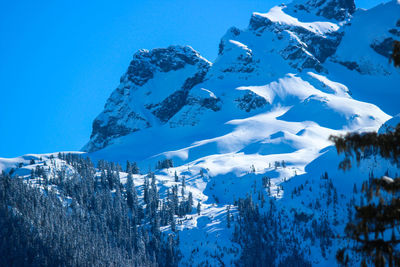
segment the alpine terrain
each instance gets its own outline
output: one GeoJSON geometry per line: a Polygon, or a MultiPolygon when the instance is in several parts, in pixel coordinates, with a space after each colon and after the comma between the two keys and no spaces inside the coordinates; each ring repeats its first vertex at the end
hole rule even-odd
{"type": "MultiPolygon", "coordinates": [[[[247,29],[230,28],[220,40],[217,60],[210,62],[188,45],[136,51],[118,86],[108,99],[103,110],[94,120],[92,134],[81,152],[68,152],[26,155],[16,158],[0,158],[0,168],[5,176],[23,179],[23,183],[13,186],[34,188],[39,196],[51,195],[65,210],[61,216],[76,216],[91,223],[96,216],[104,218],[78,231],[94,233],[92,240],[103,239],[101,231],[110,233],[103,248],[114,262],[99,262],[88,256],[84,262],[72,261],[60,265],[84,265],[91,261],[94,265],[217,266],[335,266],[337,250],[350,244],[345,237],[345,225],[354,215],[354,205],[360,201],[362,184],[371,177],[396,176],[399,170],[396,163],[377,156],[366,157],[345,172],[338,168],[344,157],[338,154],[329,136],[340,136],[350,132],[390,132],[400,120],[396,115],[400,110],[396,99],[400,99],[400,70],[389,62],[395,40],[400,40],[400,2],[393,0],[367,10],[357,8],[353,0],[296,0],[276,6],[265,13],[252,13],[247,29]],[[135,245],[128,245],[131,239],[135,239],[135,245]]],[[[38,228],[45,216],[38,220],[28,219],[18,207],[16,198],[14,205],[8,204],[8,211],[32,228],[38,228]]],[[[362,259],[354,252],[349,265],[359,265],[362,259]]],[[[64,256],[75,255],[72,246],[64,256]]]]}

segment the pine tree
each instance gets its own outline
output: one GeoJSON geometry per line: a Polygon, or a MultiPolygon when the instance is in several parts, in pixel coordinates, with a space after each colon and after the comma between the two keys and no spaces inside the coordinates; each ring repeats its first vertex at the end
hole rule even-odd
{"type": "Polygon", "coordinates": [[[394,41],[393,47],[393,51],[391,56],[390,61],[393,61],[395,67],[400,67],[400,41],[394,41]]]}
{"type": "MultiPolygon", "coordinates": [[[[346,227],[346,234],[348,238],[356,241],[358,245],[355,250],[363,255],[362,265],[366,266],[367,262],[375,264],[375,266],[400,266],[400,256],[399,247],[400,239],[399,235],[400,215],[400,178],[393,179],[385,176],[380,179],[374,178],[372,172],[368,184],[364,183],[361,190],[364,194],[369,204],[365,205],[362,197],[360,206],[356,206],[356,211],[355,220],[348,223],[346,227]],[[387,236],[391,232],[390,238],[387,236]]],[[[380,155],[383,159],[387,159],[398,165],[400,156],[400,123],[394,130],[383,134],[371,133],[351,133],[344,136],[331,136],[330,138],[335,144],[338,153],[344,153],[345,159],[340,163],[339,167],[344,170],[352,168],[351,161],[352,157],[355,156],[358,165],[362,158],[374,155],[380,155]]],[[[393,62],[395,67],[400,67],[400,41],[394,41],[393,46],[393,51],[390,58],[390,62],[393,62]]],[[[349,256],[345,254],[345,249],[339,249],[336,255],[338,262],[346,266],[349,264],[349,256]]],[[[400,24],[400,19],[397,23],[400,24]]]]}
{"type": "Polygon", "coordinates": [[[129,161],[127,161],[126,164],[126,173],[131,173],[132,169],[131,165],[129,161]]]}
{"type": "MultiPolygon", "coordinates": [[[[400,222],[400,178],[390,178],[385,176],[379,179],[371,177],[368,182],[363,183],[361,191],[364,195],[359,206],[355,206],[355,218],[348,223],[345,231],[348,239],[354,240],[358,243],[353,249],[363,255],[362,264],[365,265],[373,263],[376,266],[400,266],[400,254],[399,250],[400,236],[399,228],[400,222]],[[368,204],[363,203],[365,198],[368,204]]],[[[393,131],[382,134],[372,133],[352,133],[342,137],[330,137],[335,143],[338,153],[345,153],[345,159],[340,163],[339,167],[344,170],[351,168],[351,159],[354,154],[358,164],[364,157],[375,155],[379,155],[383,158],[391,161],[396,164],[399,164],[400,152],[400,123],[393,131]]],[[[337,260],[342,264],[347,266],[349,262],[345,249],[340,249],[337,253],[337,260]]]]}
{"type": "Polygon", "coordinates": [[[174,181],[177,182],[179,181],[179,178],[176,171],[175,170],[174,177],[174,181]]]}
{"type": "MultiPolygon", "coordinates": [[[[99,160],[97,171],[90,160],[77,155],[69,154],[59,154],[68,164],[74,168],[75,172],[65,172],[64,168],[58,173],[65,178],[50,181],[57,190],[42,191],[15,175],[11,179],[10,174],[0,173],[0,266],[158,266],[177,266],[179,260],[178,239],[177,235],[171,235],[167,238],[160,230],[160,213],[157,207],[159,199],[155,177],[150,175],[152,179],[151,186],[148,182],[149,214],[145,215],[142,210],[144,205],[138,202],[132,175],[128,174],[127,183],[124,190],[118,179],[119,165],[99,160]],[[112,176],[114,190],[109,187],[106,171],[112,176]],[[70,205],[66,205],[65,199],[71,199],[70,205]],[[128,202],[132,203],[133,208],[128,207],[128,202]],[[128,197],[128,192],[132,192],[132,197],[128,197]],[[105,186],[101,185],[103,178],[105,186]]],[[[39,166],[32,170],[32,177],[40,176],[44,179],[47,174],[45,169],[39,166]]]]}
{"type": "Polygon", "coordinates": [[[182,176],[182,185],[181,183],[183,189],[184,187],[185,189],[186,185],[185,176],[182,176]]]}
{"type": "Polygon", "coordinates": [[[133,162],[131,165],[131,173],[134,174],[139,174],[140,172],[140,170],[136,162],[133,162]]]}
{"type": "Polygon", "coordinates": [[[192,192],[189,192],[188,199],[188,203],[186,213],[191,213],[192,211],[193,201],[193,197],[192,192]]]}
{"type": "Polygon", "coordinates": [[[131,173],[128,173],[126,186],[127,204],[133,213],[134,212],[136,211],[137,199],[136,191],[134,185],[134,184],[131,173]]]}
{"type": "Polygon", "coordinates": [[[230,205],[228,205],[227,208],[227,213],[226,217],[227,221],[227,228],[230,228],[231,226],[231,218],[230,209],[230,205]]]}
{"type": "Polygon", "coordinates": [[[201,213],[201,204],[199,200],[197,207],[197,214],[200,215],[201,213]]]}

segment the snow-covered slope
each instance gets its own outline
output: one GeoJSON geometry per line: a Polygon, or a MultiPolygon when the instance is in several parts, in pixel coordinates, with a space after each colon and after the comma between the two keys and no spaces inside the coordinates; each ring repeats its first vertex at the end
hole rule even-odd
{"type": "Polygon", "coordinates": [[[339,21],[343,21],[349,19],[356,10],[356,6],[354,0],[295,0],[289,5],[292,12],[296,13],[300,13],[304,16],[313,16],[314,15],[321,16],[327,19],[339,21]]]}
{"type": "MultiPolygon", "coordinates": [[[[235,200],[251,195],[260,201],[265,198],[276,199],[276,214],[288,231],[297,232],[296,237],[305,244],[301,251],[313,265],[330,266],[335,262],[336,247],[343,241],[337,239],[323,244],[302,232],[320,225],[326,225],[333,235],[341,235],[347,218],[348,205],[357,194],[353,192],[353,186],[368,178],[371,170],[378,176],[389,170],[394,173],[397,169],[388,162],[369,160],[345,175],[336,169],[341,160],[328,140],[329,136],[343,134],[349,131],[376,131],[399,110],[396,100],[399,96],[400,72],[389,64],[390,39],[400,39],[400,4],[395,0],[368,10],[356,10],[353,0],[295,0],[292,4],[278,6],[265,13],[253,13],[248,28],[242,30],[232,27],[221,39],[218,58],[211,64],[190,47],[173,47],[137,52],[120,84],[107,101],[104,111],[94,120],[92,136],[84,149],[93,160],[104,159],[117,162],[136,161],[144,172],[166,158],[173,159],[175,167],[155,171],[161,192],[176,184],[174,174],[186,178],[187,191],[193,193],[195,204],[202,202],[202,214],[189,214],[178,223],[183,257],[181,265],[209,264],[213,267],[222,263],[230,266],[240,253],[238,246],[231,241],[232,230],[226,227],[226,208],[232,205],[231,212],[236,213],[235,200]]],[[[28,156],[18,159],[0,159],[0,169],[9,169],[18,162],[29,160],[28,156]]],[[[143,181],[143,175],[135,175],[135,183],[139,188],[143,181]]]]}
{"type": "MultiPolygon", "coordinates": [[[[327,137],[336,135],[351,131],[377,131],[391,116],[379,109],[396,115],[399,111],[394,99],[398,98],[399,71],[389,64],[390,41],[399,37],[400,5],[395,1],[380,5],[370,10],[356,10],[354,1],[328,1],[299,0],[287,5],[280,5],[265,13],[253,13],[247,29],[241,30],[234,27],[228,30],[219,45],[219,56],[213,64],[201,68],[202,79],[192,86],[178,110],[166,119],[154,118],[151,124],[135,132],[111,140],[111,145],[98,145],[92,137],[89,149],[91,158],[121,161],[128,159],[137,161],[142,168],[155,165],[158,160],[171,157],[178,167],[157,173],[161,179],[171,179],[174,172],[185,177],[197,201],[202,201],[204,213],[200,216],[194,215],[187,218],[180,228],[184,254],[183,264],[190,265],[208,261],[217,264],[220,259],[229,265],[236,256],[226,253],[218,258],[209,256],[220,249],[236,251],[237,247],[231,241],[231,230],[226,228],[226,206],[258,190],[268,197],[280,199],[277,203],[279,212],[286,218],[289,227],[297,224],[297,214],[308,214],[317,223],[324,224],[324,218],[335,217],[328,229],[340,236],[347,218],[348,204],[354,199],[353,186],[358,186],[373,170],[378,176],[396,168],[385,162],[369,161],[346,175],[336,169],[340,161],[327,137]],[[338,196],[334,207],[318,203],[329,197],[327,192],[333,188],[338,196]],[[262,186],[262,181],[267,176],[269,180],[268,189],[262,186]],[[320,178],[325,172],[329,174],[330,180],[320,178]],[[193,255],[193,250],[200,247],[200,253],[193,255]],[[198,255],[208,255],[204,260],[198,255]]],[[[337,240],[327,246],[328,253],[323,244],[315,244],[302,235],[300,229],[299,237],[313,252],[307,257],[313,264],[326,266],[334,263],[336,248],[343,241],[337,240]]],[[[162,99],[152,94],[148,98],[154,103],[162,99]]],[[[312,228],[311,222],[301,222],[304,228],[312,228]]],[[[143,99],[134,99],[132,104],[142,103],[143,99]]]]}
{"type": "Polygon", "coordinates": [[[355,70],[363,74],[376,75],[388,75],[397,72],[392,64],[389,64],[389,58],[393,49],[393,41],[400,38],[400,4],[396,1],[391,1],[385,4],[381,4],[369,10],[358,10],[351,21],[350,25],[345,26],[345,34],[332,60],[339,62],[351,70],[355,70]]]}
{"type": "Polygon", "coordinates": [[[193,86],[203,81],[206,72],[211,64],[190,47],[171,46],[165,49],[155,49],[151,51],[141,50],[134,55],[132,60],[125,75],[121,77],[121,82],[118,88],[115,90],[106,103],[104,111],[97,117],[93,123],[93,131],[91,137],[91,141],[86,145],[85,150],[92,151],[100,149],[106,146],[116,138],[142,129],[151,127],[167,121],[176,114],[185,103],[188,93],[193,86]]]}
{"type": "MultiPolygon", "coordinates": [[[[85,148],[95,158],[106,158],[112,160],[134,159],[144,166],[151,165],[162,157],[172,157],[180,164],[192,162],[207,156],[231,153],[247,155],[265,151],[261,154],[273,154],[300,151],[305,148],[317,151],[328,145],[327,136],[345,131],[361,131],[374,130],[391,117],[372,104],[357,101],[352,95],[362,95],[360,77],[372,78],[386,87],[385,92],[396,95],[395,85],[400,76],[398,70],[386,64],[393,71],[383,76],[347,69],[339,59],[355,48],[367,46],[369,50],[364,52],[372,58],[382,57],[371,46],[371,39],[362,39],[361,45],[354,40],[353,31],[364,32],[372,22],[362,17],[370,13],[377,18],[380,13],[390,14],[380,25],[373,28],[377,31],[393,31],[395,14],[400,5],[394,1],[367,11],[361,10],[355,11],[354,1],[296,1],[291,4],[274,7],[268,13],[253,13],[248,29],[230,28],[220,42],[218,58],[212,65],[191,49],[185,48],[187,52],[197,60],[192,72],[185,74],[186,68],[164,73],[161,77],[155,75],[142,81],[142,73],[132,72],[132,66],[147,61],[136,55],[120,85],[107,102],[105,111],[95,120],[91,140],[85,148]],[[307,136],[308,131],[317,137],[311,146],[307,136]],[[191,81],[187,89],[181,90],[182,81],[191,81]],[[141,80],[140,84],[132,84],[132,80],[141,80]],[[282,137],[270,138],[277,133],[282,137]],[[139,119],[131,114],[141,114],[139,119]],[[174,80],[170,84],[165,79],[174,80]]],[[[184,48],[168,48],[160,57],[163,61],[180,62],[181,54],[170,51],[184,48]]],[[[379,103],[386,102],[385,109],[394,110],[393,103],[385,94],[381,97],[375,92],[375,100],[379,103]]],[[[145,55],[160,54],[161,49],[154,49],[145,55]]],[[[315,158],[319,153],[310,153],[308,157],[315,158]]]]}

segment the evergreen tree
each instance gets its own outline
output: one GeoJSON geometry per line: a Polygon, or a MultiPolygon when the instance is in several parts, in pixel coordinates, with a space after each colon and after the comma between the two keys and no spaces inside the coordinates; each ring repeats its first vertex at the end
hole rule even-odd
{"type": "MultiPolygon", "coordinates": [[[[142,211],[144,206],[138,202],[135,186],[131,174],[128,174],[126,187],[122,186],[119,180],[120,165],[99,160],[98,170],[94,169],[93,163],[88,158],[84,158],[79,155],[60,153],[59,157],[77,172],[59,172],[53,174],[64,177],[47,181],[58,190],[42,190],[33,186],[15,175],[11,180],[10,175],[3,172],[0,177],[0,266],[177,266],[180,258],[180,253],[177,247],[178,242],[175,234],[167,236],[160,231],[160,214],[158,207],[159,198],[155,178],[152,177],[151,188],[148,184],[149,205],[145,205],[152,211],[146,216],[142,211]],[[113,182],[113,189],[110,188],[109,180],[113,182]]],[[[39,166],[32,171],[32,179],[38,175],[45,179],[48,172],[39,166]]]]}
{"type": "Polygon", "coordinates": [[[227,216],[226,214],[227,218],[226,218],[227,220],[227,228],[230,228],[231,226],[231,218],[230,209],[230,205],[228,205],[227,208],[227,216]]]}
{"type": "Polygon", "coordinates": [[[131,165],[129,161],[127,161],[126,164],[126,173],[131,173],[132,169],[131,165]]]}
{"type": "MultiPolygon", "coordinates": [[[[364,266],[372,263],[376,266],[400,266],[400,234],[399,230],[400,220],[400,178],[390,178],[385,176],[380,179],[370,177],[369,181],[364,183],[362,187],[362,192],[367,200],[367,204],[362,201],[360,205],[355,207],[355,218],[350,221],[346,227],[346,237],[352,240],[356,240],[357,244],[353,249],[363,255],[362,263],[364,266]]],[[[335,143],[338,153],[345,153],[345,159],[340,163],[339,167],[345,170],[351,168],[351,159],[354,154],[358,164],[364,158],[370,156],[379,155],[383,158],[391,161],[396,164],[399,164],[400,150],[400,124],[394,130],[383,134],[371,133],[352,133],[342,137],[330,137],[335,143]]],[[[337,251],[337,259],[339,263],[347,266],[349,263],[349,257],[344,248],[337,251]]]]}
{"type": "Polygon", "coordinates": [[[201,204],[199,200],[197,207],[197,214],[200,215],[201,211],[201,204]]]}
{"type": "Polygon", "coordinates": [[[139,174],[140,172],[139,168],[136,162],[133,162],[131,165],[131,173],[134,174],[139,174]]]}
{"type": "Polygon", "coordinates": [[[395,67],[400,67],[400,41],[394,41],[393,47],[393,51],[391,56],[390,61],[393,61],[395,67]]]}
{"type": "Polygon", "coordinates": [[[193,197],[192,192],[189,192],[188,199],[188,201],[186,213],[191,213],[192,211],[193,201],[193,197]]]}

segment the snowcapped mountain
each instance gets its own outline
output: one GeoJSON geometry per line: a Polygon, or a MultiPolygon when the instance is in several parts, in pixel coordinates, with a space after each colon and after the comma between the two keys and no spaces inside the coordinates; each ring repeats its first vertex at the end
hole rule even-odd
{"type": "Polygon", "coordinates": [[[281,146],[277,139],[285,141],[283,152],[296,151],[311,147],[308,140],[304,140],[309,132],[319,137],[320,142],[314,142],[316,152],[328,145],[327,136],[345,131],[360,131],[375,130],[390,117],[373,104],[378,102],[380,108],[395,114],[396,106],[388,97],[397,95],[396,84],[399,80],[399,72],[390,65],[387,56],[391,48],[380,44],[385,43],[390,34],[394,39],[397,29],[399,5],[396,0],[369,10],[356,10],[353,1],[295,1],[287,5],[276,6],[266,13],[253,13],[247,29],[242,30],[232,27],[220,41],[218,57],[212,65],[190,47],[172,47],[150,51],[140,51],[136,54],[120,84],[106,103],[105,110],[94,120],[91,141],[83,148],[95,158],[106,158],[114,160],[129,158],[145,165],[165,156],[172,157],[180,163],[187,163],[205,156],[231,153],[248,155],[260,152],[275,155],[281,146]],[[385,13],[385,18],[377,24],[368,17],[381,17],[377,14],[385,13]],[[352,96],[360,96],[372,104],[358,101],[352,96]],[[378,84],[383,97],[377,97],[376,88],[378,84]],[[270,137],[279,132],[279,139],[270,137]],[[371,33],[366,31],[371,28],[376,29],[371,33]],[[371,82],[368,87],[363,81],[371,82]]]}
{"type": "MultiPolygon", "coordinates": [[[[126,81],[141,78],[131,71],[131,64],[120,85],[107,102],[105,111],[96,119],[91,140],[85,148],[93,158],[121,161],[126,159],[135,160],[143,167],[155,166],[156,162],[165,158],[172,158],[177,166],[159,174],[161,178],[176,173],[187,177],[187,183],[192,189],[197,200],[203,202],[205,216],[190,221],[182,228],[182,240],[192,240],[190,236],[217,231],[206,238],[217,246],[233,247],[223,228],[224,219],[210,219],[225,210],[226,205],[232,205],[236,199],[246,196],[256,183],[260,186],[262,177],[270,177],[269,193],[261,189],[266,194],[282,200],[278,205],[284,214],[293,208],[322,219],[324,212],[316,212],[308,207],[323,195],[320,177],[325,171],[329,173],[340,196],[342,215],[347,213],[346,205],[355,184],[359,184],[373,169],[377,175],[390,167],[386,164],[366,167],[361,171],[356,170],[346,175],[336,170],[340,160],[327,137],[351,131],[375,131],[391,117],[385,111],[395,115],[400,111],[392,97],[398,96],[399,72],[387,62],[391,48],[389,40],[398,39],[400,6],[395,0],[368,10],[356,10],[354,1],[314,1],[310,0],[277,6],[266,13],[253,13],[247,29],[230,28],[221,39],[218,58],[212,64],[203,59],[189,47],[168,48],[166,58],[174,62],[181,58],[175,50],[189,51],[197,60],[196,64],[177,70],[172,69],[163,76],[157,74],[139,86],[126,81]],[[133,125],[134,131],[117,131],[117,136],[104,131],[107,142],[98,141],[99,124],[103,130],[133,125]],[[298,186],[313,183],[314,192],[290,198],[290,193],[298,186]],[[133,110],[139,110],[140,118],[123,111],[129,106],[133,110]],[[192,83],[182,92],[182,84],[189,79],[192,83]],[[158,110],[166,105],[168,112],[160,114],[158,110]],[[286,167],[276,166],[283,161],[286,167]],[[121,93],[123,87],[128,97],[121,93]]],[[[314,264],[324,265],[334,262],[335,241],[327,255],[318,251],[311,259],[314,264]]],[[[188,252],[200,245],[195,242],[184,241],[188,252]]],[[[334,226],[332,231],[341,233],[344,229],[334,226]]],[[[139,59],[138,65],[147,64],[147,60],[139,59]]],[[[225,256],[224,261],[229,264],[230,256],[225,256]]],[[[288,214],[288,221],[293,221],[292,215],[288,214]]],[[[196,258],[183,259],[187,263],[196,258]]],[[[344,224],[343,216],[337,219],[344,224]]],[[[211,252],[215,248],[203,248],[211,252]]],[[[198,237],[201,244],[205,239],[198,237]]]]}
{"type": "Polygon", "coordinates": [[[398,1],[392,1],[385,4],[381,4],[369,10],[359,10],[351,21],[350,25],[345,26],[345,33],[341,42],[332,61],[337,61],[353,71],[353,69],[362,74],[381,75],[389,75],[396,71],[387,63],[393,48],[393,40],[400,38],[399,29],[399,15],[400,9],[398,1]]]}
{"type": "Polygon", "coordinates": [[[113,139],[143,129],[168,121],[172,117],[182,108],[186,101],[188,93],[194,86],[202,82],[207,71],[211,64],[190,47],[171,47],[164,49],[155,49],[151,51],[141,50],[135,54],[126,73],[121,79],[121,84],[113,93],[108,100],[104,110],[96,119],[93,124],[93,132],[91,136],[91,142],[87,144],[85,149],[91,151],[103,148],[113,139]]]}
{"type": "MultiPolygon", "coordinates": [[[[276,209],[273,218],[278,218],[282,228],[276,238],[282,238],[289,233],[304,245],[298,249],[306,260],[314,265],[327,266],[334,264],[336,249],[344,241],[333,237],[342,235],[350,202],[358,195],[353,191],[354,185],[359,187],[372,171],[379,176],[388,171],[395,173],[398,169],[387,161],[369,159],[346,174],[337,169],[340,159],[328,139],[330,135],[339,135],[351,131],[375,131],[400,111],[395,99],[399,99],[400,72],[389,63],[392,40],[400,38],[400,4],[395,0],[368,10],[355,9],[354,0],[296,0],[291,3],[274,7],[266,13],[253,13],[246,29],[230,28],[220,41],[218,58],[212,64],[189,46],[174,46],[135,53],[126,73],[121,77],[120,84],[109,98],[102,113],[95,119],[90,140],[83,149],[89,157],[95,160],[104,159],[117,162],[136,161],[142,171],[167,158],[173,160],[175,167],[157,170],[155,174],[162,194],[166,194],[167,189],[179,184],[174,176],[185,177],[187,192],[193,193],[194,203],[202,203],[202,212],[190,214],[179,222],[183,266],[231,264],[240,257],[242,247],[232,241],[233,230],[227,227],[227,206],[234,215],[238,213],[237,200],[250,195],[259,200],[272,199],[269,211],[276,209]],[[306,229],[315,229],[313,234],[305,233],[306,229]],[[320,233],[325,226],[328,237],[320,233]]],[[[0,159],[0,169],[8,170],[20,161],[25,164],[16,172],[27,177],[33,167],[28,164],[29,156],[13,159],[0,159]]],[[[50,170],[66,163],[51,163],[48,155],[42,155],[50,170]]],[[[136,187],[142,187],[145,174],[134,176],[136,187]]],[[[283,261],[290,251],[282,247],[282,253],[277,259],[283,261]]],[[[121,180],[125,182],[127,174],[121,172],[121,180]]],[[[381,131],[388,128],[389,122],[381,131]]]]}

